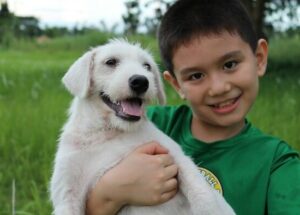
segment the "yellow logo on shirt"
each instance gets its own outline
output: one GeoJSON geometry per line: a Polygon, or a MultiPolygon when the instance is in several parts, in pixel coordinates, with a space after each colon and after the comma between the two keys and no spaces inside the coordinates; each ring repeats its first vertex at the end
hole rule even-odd
{"type": "Polygon", "coordinates": [[[217,177],[210,171],[202,167],[199,167],[200,172],[204,177],[206,180],[210,185],[212,187],[216,190],[221,194],[223,195],[223,192],[222,187],[217,177]]]}

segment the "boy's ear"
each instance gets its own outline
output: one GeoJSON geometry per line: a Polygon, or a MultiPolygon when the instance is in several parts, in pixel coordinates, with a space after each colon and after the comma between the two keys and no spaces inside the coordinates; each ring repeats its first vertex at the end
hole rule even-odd
{"type": "Polygon", "coordinates": [[[179,84],[177,79],[168,71],[165,71],[163,74],[164,79],[173,87],[182,99],[185,99],[185,97],[184,93],[183,93],[181,88],[179,84]]]}
{"type": "Polygon", "coordinates": [[[257,63],[257,72],[259,77],[263,76],[265,74],[267,66],[268,54],[268,44],[266,40],[264,39],[259,39],[257,45],[256,52],[255,52],[257,63]]]}

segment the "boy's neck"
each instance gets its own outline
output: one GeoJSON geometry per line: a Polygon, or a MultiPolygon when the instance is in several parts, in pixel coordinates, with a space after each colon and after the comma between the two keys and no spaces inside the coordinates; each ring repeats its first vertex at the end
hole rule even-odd
{"type": "Polygon", "coordinates": [[[241,132],[245,125],[245,120],[242,121],[231,126],[217,126],[206,123],[204,123],[193,117],[191,126],[191,130],[192,134],[195,138],[200,140],[208,144],[212,143],[216,141],[225,140],[235,136],[241,132]]]}

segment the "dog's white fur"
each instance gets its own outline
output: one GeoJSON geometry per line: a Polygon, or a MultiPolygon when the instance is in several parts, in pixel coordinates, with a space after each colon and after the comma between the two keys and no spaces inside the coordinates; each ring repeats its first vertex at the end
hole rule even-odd
{"type": "Polygon", "coordinates": [[[133,93],[128,85],[128,79],[133,75],[139,74],[145,76],[149,82],[149,87],[142,97],[147,102],[154,98],[158,98],[160,103],[164,103],[165,99],[163,88],[158,69],[149,53],[136,44],[130,44],[124,40],[112,40],[108,44],[94,48],[85,54],[73,64],[63,78],[63,82],[68,90],[75,96],[69,114],[69,119],[63,128],[55,161],[55,167],[51,182],[51,199],[53,203],[55,215],[83,215],[85,211],[85,204],[88,191],[92,188],[105,172],[117,164],[127,155],[137,147],[154,139],[160,143],[169,150],[179,168],[178,179],[180,184],[179,191],[174,198],[163,204],[156,206],[126,206],[117,214],[122,215],[202,215],[235,214],[220,194],[210,187],[191,160],[185,156],[180,147],[172,140],[160,131],[143,115],[141,119],[135,122],[129,122],[115,115],[114,111],[105,104],[99,96],[100,91],[106,93],[112,100],[116,101],[130,97],[133,93]],[[118,64],[112,67],[105,64],[108,58],[118,59],[118,64]],[[144,63],[148,63],[151,67],[151,72],[145,68],[144,63]]]}

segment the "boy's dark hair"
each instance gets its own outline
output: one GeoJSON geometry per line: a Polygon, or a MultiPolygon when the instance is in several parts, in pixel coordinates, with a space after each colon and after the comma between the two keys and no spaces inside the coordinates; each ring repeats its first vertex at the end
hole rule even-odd
{"type": "Polygon", "coordinates": [[[222,33],[224,30],[232,34],[237,33],[245,42],[249,44],[253,52],[255,52],[257,43],[257,37],[250,17],[246,9],[240,0],[178,0],[171,6],[162,19],[158,33],[159,46],[162,59],[166,69],[174,75],[172,59],[174,52],[180,45],[188,42],[193,38],[199,36],[205,36],[222,33]]]}

